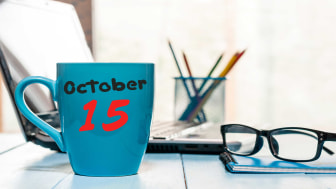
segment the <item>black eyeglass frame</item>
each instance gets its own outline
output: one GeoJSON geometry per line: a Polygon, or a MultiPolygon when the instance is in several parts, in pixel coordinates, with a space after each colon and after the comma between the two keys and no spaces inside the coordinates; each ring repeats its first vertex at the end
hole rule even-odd
{"type": "Polygon", "coordinates": [[[253,128],[252,127],[240,124],[227,124],[221,126],[221,133],[223,138],[223,142],[224,150],[232,154],[238,155],[241,156],[248,156],[256,154],[260,149],[257,144],[258,140],[257,139],[262,136],[266,137],[271,153],[275,158],[282,160],[294,162],[307,162],[317,160],[320,156],[323,148],[326,152],[331,155],[335,153],[334,152],[327,148],[323,146],[325,141],[336,141],[336,133],[331,133],[307,128],[299,127],[286,127],[269,130],[260,130],[253,128]],[[305,160],[296,160],[283,158],[278,156],[272,141],[271,133],[274,132],[281,130],[289,130],[287,129],[304,130],[309,131],[315,133],[317,137],[317,148],[315,156],[313,158],[305,160]],[[225,136],[225,135],[227,128],[231,127],[235,127],[236,126],[245,127],[254,131],[255,131],[256,135],[256,143],[253,150],[250,153],[244,154],[237,153],[230,151],[226,143],[225,136]]]}

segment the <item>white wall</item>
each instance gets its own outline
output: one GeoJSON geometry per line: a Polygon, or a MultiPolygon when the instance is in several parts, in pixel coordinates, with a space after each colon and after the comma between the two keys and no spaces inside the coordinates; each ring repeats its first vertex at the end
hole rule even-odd
{"type": "Polygon", "coordinates": [[[336,17],[336,2],[324,0],[295,1],[243,0],[234,1],[228,0],[213,0],[209,1],[199,0],[143,0],[139,1],[127,0],[94,0],[95,14],[94,43],[96,59],[100,61],[150,61],[156,63],[156,90],[155,119],[172,119],[174,86],[172,78],[178,74],[167,44],[167,38],[170,38],[182,62],[180,53],[183,49],[188,56],[195,75],[204,76],[221,52],[226,51],[226,58],[232,55],[233,51],[247,47],[247,52],[230,75],[227,102],[227,122],[236,122],[249,124],[261,127],[299,126],[336,130],[336,118],[334,111],[336,104],[336,66],[335,62],[336,42],[336,28],[333,23],[336,17]]]}
{"type": "MultiPolygon", "coordinates": [[[[96,61],[127,62],[133,61],[140,62],[154,62],[156,66],[156,91],[154,120],[173,120],[174,83],[172,78],[179,75],[167,43],[167,38],[171,40],[180,61],[182,63],[181,51],[185,50],[195,76],[205,76],[220,54],[225,51],[225,57],[215,76],[222,69],[233,52],[247,47],[247,52],[229,76],[227,91],[227,122],[245,123],[260,127],[302,126],[328,130],[336,132],[336,118],[334,111],[336,104],[336,39],[335,35],[336,1],[320,0],[297,1],[287,0],[280,1],[272,0],[209,0],[94,0],[94,31],[93,35],[94,43],[94,52],[96,61]]],[[[5,114],[2,121],[7,131],[16,130],[15,121],[10,104],[8,97],[3,93],[3,104],[5,114]]]]}

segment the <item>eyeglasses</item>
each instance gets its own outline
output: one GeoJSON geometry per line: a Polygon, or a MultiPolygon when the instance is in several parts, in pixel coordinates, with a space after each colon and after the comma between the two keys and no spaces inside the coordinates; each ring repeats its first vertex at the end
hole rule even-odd
{"type": "Polygon", "coordinates": [[[322,149],[330,155],[334,154],[334,152],[323,146],[325,141],[336,141],[336,133],[329,133],[311,129],[296,127],[288,127],[269,130],[258,130],[248,126],[236,124],[221,125],[221,132],[223,139],[224,149],[229,152],[236,155],[249,156],[257,153],[263,147],[263,140],[262,136],[266,137],[268,142],[271,153],[276,158],[287,161],[303,162],[314,161],[320,157],[322,149]]]}

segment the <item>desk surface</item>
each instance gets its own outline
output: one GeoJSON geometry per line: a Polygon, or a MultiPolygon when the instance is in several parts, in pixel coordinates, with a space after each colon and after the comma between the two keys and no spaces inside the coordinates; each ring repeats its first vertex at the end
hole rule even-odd
{"type": "Polygon", "coordinates": [[[233,174],[226,172],[217,155],[164,154],[146,154],[143,161],[140,169],[137,175],[121,177],[89,177],[74,175],[69,163],[68,158],[66,154],[54,152],[31,143],[26,143],[20,135],[0,135],[0,188],[119,188],[128,188],[132,189],[137,188],[169,188],[178,189],[186,188],[190,189],[199,188],[274,188],[303,188],[307,189],[312,188],[336,188],[336,174],[325,174],[323,175],[313,174],[233,174]]]}

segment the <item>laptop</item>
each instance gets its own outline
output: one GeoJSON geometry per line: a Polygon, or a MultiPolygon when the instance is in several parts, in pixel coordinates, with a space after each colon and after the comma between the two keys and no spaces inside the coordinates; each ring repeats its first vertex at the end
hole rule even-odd
{"type": "MultiPolygon", "coordinates": [[[[39,75],[51,78],[56,78],[56,62],[71,61],[94,61],[91,53],[86,43],[84,34],[77,15],[73,6],[58,2],[46,0],[0,0],[0,29],[1,69],[4,83],[7,87],[10,97],[22,131],[27,141],[31,141],[42,146],[55,150],[59,149],[52,139],[22,116],[15,105],[14,96],[15,87],[19,81],[28,76],[33,75],[39,75]]],[[[25,99],[32,111],[38,114],[44,120],[59,130],[59,121],[57,107],[52,100],[50,93],[46,88],[34,85],[27,89],[25,93],[25,99]]]]}
{"type": "MultiPolygon", "coordinates": [[[[50,78],[56,78],[56,62],[92,62],[93,58],[85,40],[84,34],[77,15],[73,6],[69,4],[48,0],[0,0],[0,63],[2,75],[6,86],[10,95],[22,132],[27,140],[39,145],[50,149],[59,151],[57,145],[49,136],[34,125],[23,116],[16,107],[14,96],[15,88],[19,81],[28,76],[33,75],[44,76],[50,78]]],[[[168,122],[154,122],[151,127],[151,134],[147,150],[147,152],[154,153],[187,153],[218,154],[223,151],[222,142],[220,134],[219,124],[215,125],[208,123],[190,123],[170,121],[168,122]]],[[[57,108],[57,104],[54,103],[48,90],[38,85],[35,85],[28,88],[25,93],[25,99],[30,109],[42,119],[60,131],[60,123],[57,108]]]]}

